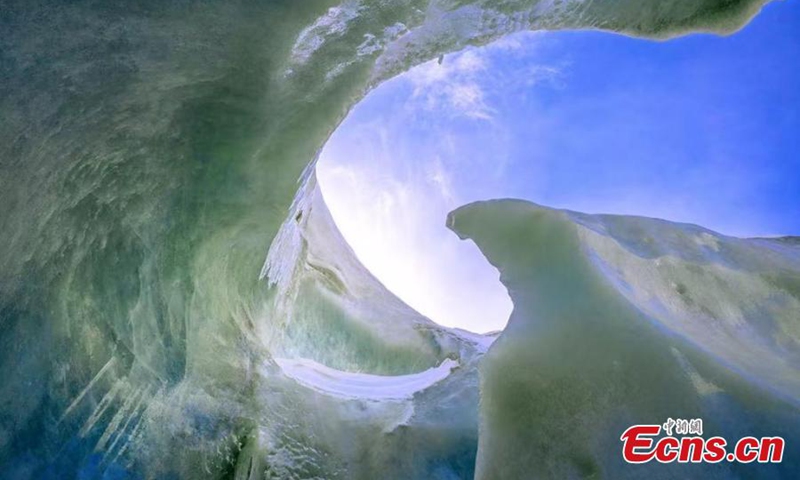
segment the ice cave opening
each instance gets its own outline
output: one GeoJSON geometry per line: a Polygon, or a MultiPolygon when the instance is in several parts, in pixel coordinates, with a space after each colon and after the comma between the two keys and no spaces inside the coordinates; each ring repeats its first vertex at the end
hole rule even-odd
{"type": "Polygon", "coordinates": [[[523,32],[429,61],[378,86],[349,113],[322,150],[316,166],[318,182],[335,222],[361,262],[390,290],[415,309],[440,324],[476,332],[498,331],[505,327],[513,307],[497,273],[471,241],[461,242],[444,224],[449,211],[472,201],[510,197],[586,212],[642,215],[702,225],[730,234],[744,236],[784,234],[800,227],[774,205],[782,195],[792,196],[792,175],[786,175],[793,161],[796,95],[777,85],[798,83],[798,73],[792,67],[793,35],[788,31],[765,35],[770,19],[759,19],[732,38],[698,34],[662,42],[597,32],[523,32]],[[773,36],[781,37],[782,49],[768,44],[773,36]]]}

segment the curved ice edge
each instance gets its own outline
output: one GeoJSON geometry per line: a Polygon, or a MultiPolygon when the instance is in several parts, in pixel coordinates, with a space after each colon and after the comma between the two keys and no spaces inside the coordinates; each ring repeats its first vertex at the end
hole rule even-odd
{"type": "Polygon", "coordinates": [[[439,382],[449,376],[452,370],[459,366],[458,362],[449,358],[444,360],[440,365],[415,374],[392,376],[387,376],[359,373],[347,372],[331,368],[309,359],[301,358],[290,359],[274,358],[275,361],[285,374],[302,385],[324,394],[336,397],[351,399],[386,400],[404,400],[412,398],[414,394],[427,388],[439,382]]]}
{"type": "Polygon", "coordinates": [[[485,353],[498,338],[502,334],[502,330],[488,332],[486,333],[477,333],[458,328],[447,329],[459,337],[472,343],[481,353],[485,353]]]}

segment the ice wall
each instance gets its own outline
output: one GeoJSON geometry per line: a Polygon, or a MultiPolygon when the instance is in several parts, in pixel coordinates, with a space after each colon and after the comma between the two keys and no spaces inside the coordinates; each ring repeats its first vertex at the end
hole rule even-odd
{"type": "Polygon", "coordinates": [[[663,424],[669,418],[703,418],[705,436],[720,435],[734,442],[743,436],[783,436],[788,444],[797,441],[800,424],[800,289],[800,250],[792,239],[742,239],[727,237],[697,226],[629,216],[591,215],[551,209],[515,199],[468,204],[452,213],[448,225],[463,238],[471,238],[500,273],[516,307],[506,329],[481,363],[481,424],[476,478],[645,478],[791,478],[800,466],[790,454],[781,465],[709,464],[662,464],[628,465],[622,460],[620,434],[632,424],[663,424]]]}

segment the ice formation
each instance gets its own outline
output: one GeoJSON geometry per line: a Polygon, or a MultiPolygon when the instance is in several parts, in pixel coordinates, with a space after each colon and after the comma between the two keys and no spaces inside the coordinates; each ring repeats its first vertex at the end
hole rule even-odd
{"type": "Polygon", "coordinates": [[[509,326],[497,339],[441,327],[404,305],[361,267],[337,231],[315,184],[314,156],[351,106],[379,81],[468,44],[481,44],[522,29],[600,29],[660,39],[693,31],[733,32],[758,12],[764,0],[379,1],[311,2],[42,2],[4,2],[0,8],[0,363],[0,478],[358,478],[481,479],[546,477],[663,478],[793,478],[800,467],[792,454],[781,465],[686,465],[625,467],[617,451],[621,426],[639,422],[660,422],[667,416],[702,416],[710,427],[728,434],[783,434],[789,446],[798,442],[800,250],[796,239],[733,239],[696,227],[636,218],[583,215],[508,201],[465,206],[450,217],[453,230],[475,242],[497,268],[516,305],[509,326]]]}

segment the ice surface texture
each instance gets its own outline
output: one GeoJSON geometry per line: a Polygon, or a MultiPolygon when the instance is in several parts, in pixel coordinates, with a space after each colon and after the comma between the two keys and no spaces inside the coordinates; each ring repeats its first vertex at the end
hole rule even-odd
{"type": "Polygon", "coordinates": [[[477,478],[566,478],[599,476],[610,478],[791,478],[799,471],[798,459],[789,454],[781,466],[726,464],[625,465],[621,457],[619,435],[632,424],[661,424],[660,418],[703,418],[706,436],[721,435],[734,442],[742,436],[783,436],[789,444],[798,441],[800,390],[800,248],[787,239],[742,239],[727,237],[696,226],[640,217],[583,214],[546,208],[519,200],[498,200],[467,205],[450,214],[449,225],[463,238],[472,238],[493,265],[497,267],[515,305],[506,329],[481,363],[481,418],[477,478]]]}
{"type": "MultiPolygon", "coordinates": [[[[692,249],[666,249],[677,226],[652,230],[649,244],[637,229],[614,231],[604,219],[554,221],[564,233],[563,253],[539,270],[515,284],[518,268],[535,265],[536,252],[523,240],[517,267],[502,271],[517,306],[509,328],[483,358],[491,339],[439,327],[404,305],[360,266],[337,232],[316,189],[312,165],[318,150],[354,103],[379,82],[422,62],[469,44],[481,44],[521,29],[593,28],[659,38],[694,31],[732,32],[760,10],[763,0],[419,1],[180,1],[7,1],[0,5],[0,363],[0,478],[497,478],[538,473],[544,476],[624,476],[612,437],[627,422],[699,412],[736,433],[746,425],[772,433],[796,432],[797,249],[789,242],[728,240],[706,231],[692,249]],[[304,359],[338,371],[385,377],[406,376],[458,362],[449,375],[398,399],[343,398],[285,375],[275,359],[304,359]],[[571,421],[586,427],[563,440],[549,435],[571,421]],[[728,245],[743,245],[741,253],[730,254],[728,245]],[[653,262],[667,250],[663,268],[653,262]]],[[[478,233],[460,225],[456,227],[476,240],[494,264],[501,263],[478,233]]],[[[757,471],[786,476],[794,463],[757,471]]],[[[739,475],[724,465],[714,475],[739,475]]]]}

